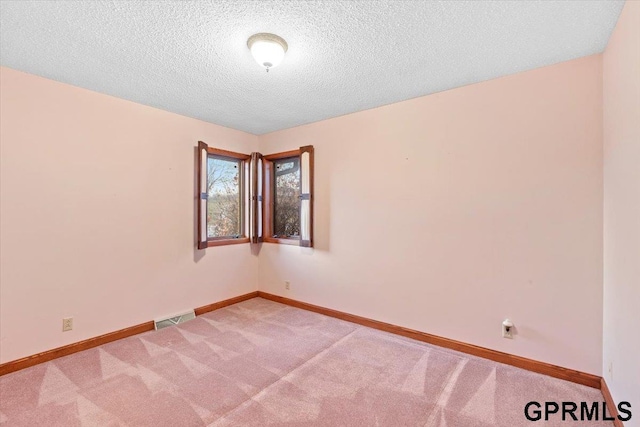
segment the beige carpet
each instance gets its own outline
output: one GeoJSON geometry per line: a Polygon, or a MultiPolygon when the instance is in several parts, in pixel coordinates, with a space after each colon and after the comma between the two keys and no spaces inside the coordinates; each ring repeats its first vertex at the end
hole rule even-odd
{"type": "Polygon", "coordinates": [[[530,401],[602,402],[603,396],[597,390],[429,345],[262,299],[256,298],[202,316],[181,325],[135,336],[0,377],[0,424],[8,426],[242,426],[439,426],[444,427],[565,425],[612,426],[604,422],[561,422],[561,413],[550,416],[550,421],[529,422],[524,415],[525,404],[530,401]]]}

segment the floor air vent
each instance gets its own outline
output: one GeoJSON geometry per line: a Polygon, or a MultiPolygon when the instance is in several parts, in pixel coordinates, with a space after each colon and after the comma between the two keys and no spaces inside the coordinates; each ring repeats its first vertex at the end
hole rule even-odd
{"type": "Polygon", "coordinates": [[[195,318],[195,314],[194,310],[192,310],[181,314],[166,318],[154,320],[155,328],[157,330],[167,327],[179,324],[195,318]]]}

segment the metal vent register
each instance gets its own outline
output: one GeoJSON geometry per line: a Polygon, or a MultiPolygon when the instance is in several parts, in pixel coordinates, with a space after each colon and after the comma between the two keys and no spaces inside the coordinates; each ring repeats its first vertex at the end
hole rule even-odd
{"type": "Polygon", "coordinates": [[[156,320],[154,320],[155,328],[157,330],[167,327],[176,325],[196,318],[194,310],[192,310],[181,314],[170,317],[156,320]]]}

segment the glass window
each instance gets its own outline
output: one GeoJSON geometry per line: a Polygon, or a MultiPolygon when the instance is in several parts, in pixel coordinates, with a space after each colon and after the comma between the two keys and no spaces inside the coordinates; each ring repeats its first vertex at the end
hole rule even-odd
{"type": "Polygon", "coordinates": [[[280,237],[299,238],[300,234],[300,157],[290,158],[281,159],[273,161],[275,174],[274,185],[274,219],[273,217],[274,228],[273,233],[275,237],[280,237]]]}
{"type": "Polygon", "coordinates": [[[241,160],[210,155],[207,159],[207,238],[241,237],[241,219],[242,215],[241,190],[241,160]]]}

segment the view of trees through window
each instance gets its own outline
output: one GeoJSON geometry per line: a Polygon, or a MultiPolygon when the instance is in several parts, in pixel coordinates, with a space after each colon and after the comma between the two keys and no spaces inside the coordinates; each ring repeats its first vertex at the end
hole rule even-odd
{"type": "Polygon", "coordinates": [[[274,207],[274,235],[280,237],[291,237],[300,235],[300,162],[298,157],[283,159],[274,161],[275,178],[274,183],[275,188],[274,207]]]}
{"type": "Polygon", "coordinates": [[[238,237],[241,233],[241,203],[240,180],[240,168],[241,162],[238,160],[209,156],[207,160],[207,197],[207,238],[224,237],[238,237]]]}

